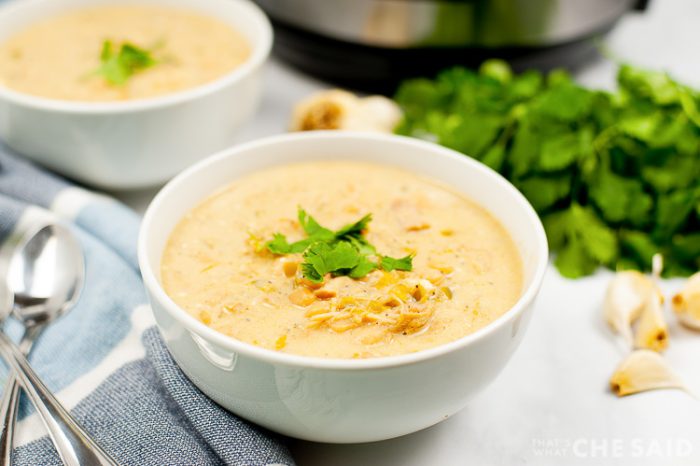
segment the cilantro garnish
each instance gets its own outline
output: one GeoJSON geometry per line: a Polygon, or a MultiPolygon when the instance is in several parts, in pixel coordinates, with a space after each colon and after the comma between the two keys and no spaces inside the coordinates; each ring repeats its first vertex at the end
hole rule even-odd
{"type": "Polygon", "coordinates": [[[151,51],[142,49],[131,43],[125,42],[117,49],[109,39],[103,42],[100,58],[101,66],[96,70],[96,74],[100,75],[108,82],[113,85],[122,85],[126,83],[131,76],[156,64],[158,62],[153,57],[151,51]]]}
{"type": "Polygon", "coordinates": [[[544,221],[557,268],[567,278],[592,274],[599,267],[649,269],[654,253],[663,253],[666,276],[689,275],[700,268],[700,93],[676,82],[664,72],[642,70],[628,65],[621,66],[618,73],[618,90],[612,93],[587,89],[577,84],[566,72],[558,70],[545,74],[532,70],[516,75],[505,62],[490,59],[477,71],[458,68],[445,70],[435,80],[415,79],[404,82],[394,97],[404,111],[404,119],[396,132],[414,137],[427,138],[476,158],[507,177],[530,201],[544,221]]]}
{"type": "Polygon", "coordinates": [[[402,258],[398,258],[398,259],[386,256],[381,256],[381,266],[384,270],[388,271],[397,270],[410,270],[412,262],[412,256],[409,255],[402,258]]]}
{"type": "Polygon", "coordinates": [[[279,233],[274,234],[273,239],[266,243],[267,249],[274,254],[281,255],[303,253],[304,262],[300,265],[304,277],[313,282],[322,282],[325,275],[330,274],[337,276],[345,275],[355,279],[361,278],[378,268],[388,271],[395,270],[412,271],[412,255],[401,258],[394,258],[377,254],[376,250],[363,235],[366,230],[371,219],[371,214],[366,215],[356,222],[345,226],[335,232],[322,226],[303,209],[299,207],[298,214],[298,221],[307,235],[305,239],[290,243],[285,236],[279,233]]]}

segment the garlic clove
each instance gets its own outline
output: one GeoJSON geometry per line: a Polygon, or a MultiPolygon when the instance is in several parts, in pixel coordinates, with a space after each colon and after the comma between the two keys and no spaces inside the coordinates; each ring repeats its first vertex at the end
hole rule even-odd
{"type": "Polygon", "coordinates": [[[382,96],[376,95],[359,99],[359,111],[356,113],[362,116],[362,122],[354,128],[348,128],[346,129],[370,130],[391,133],[401,121],[403,114],[399,106],[392,100],[382,96]]]}
{"type": "Polygon", "coordinates": [[[399,106],[391,100],[382,96],[372,96],[360,98],[349,92],[338,89],[319,91],[300,101],[293,111],[291,126],[291,131],[326,130],[344,130],[386,132],[392,132],[403,116],[399,106]]]}
{"type": "Polygon", "coordinates": [[[654,351],[643,349],[632,352],[622,361],[613,374],[610,380],[611,391],[620,397],[656,389],[686,389],[681,380],[675,375],[661,355],[654,351]]]}
{"type": "Polygon", "coordinates": [[[640,315],[646,301],[654,286],[651,280],[638,271],[623,271],[615,274],[607,289],[603,310],[605,319],[612,330],[621,336],[630,349],[633,344],[633,339],[631,325],[640,315]]]}
{"type": "Polygon", "coordinates": [[[697,272],[687,280],[682,291],[673,296],[672,301],[672,307],[677,317],[682,324],[687,327],[696,330],[700,330],[700,272],[697,272]]]}
{"type": "Polygon", "coordinates": [[[664,317],[664,307],[663,309],[664,298],[663,294],[658,286],[658,281],[661,275],[663,268],[663,256],[657,252],[652,258],[652,289],[642,309],[638,324],[635,333],[635,348],[644,348],[659,352],[663,351],[668,345],[669,330],[664,317]]]}
{"type": "Polygon", "coordinates": [[[667,348],[669,334],[668,327],[663,314],[663,295],[655,284],[643,307],[635,333],[635,348],[643,348],[652,350],[657,352],[661,352],[667,348]]]}
{"type": "Polygon", "coordinates": [[[317,92],[309,96],[298,103],[294,109],[292,117],[291,130],[296,131],[321,130],[342,129],[349,114],[355,111],[358,105],[359,98],[350,92],[337,89],[331,89],[317,92]]]}

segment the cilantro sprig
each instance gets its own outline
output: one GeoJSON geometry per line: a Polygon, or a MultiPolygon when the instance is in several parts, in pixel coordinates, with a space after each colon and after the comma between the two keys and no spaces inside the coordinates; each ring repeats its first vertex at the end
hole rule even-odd
{"type": "Polygon", "coordinates": [[[477,71],[458,68],[445,70],[435,80],[415,79],[402,83],[395,98],[404,111],[404,120],[396,131],[406,135],[433,140],[477,159],[504,175],[526,196],[543,220],[557,267],[564,276],[575,278],[593,273],[598,267],[649,269],[654,253],[663,253],[666,276],[687,276],[700,268],[700,93],[675,81],[665,73],[622,65],[617,73],[618,90],[612,93],[588,89],[579,85],[564,71],[556,70],[546,74],[531,70],[516,75],[505,62],[490,59],[477,71]]]}
{"type": "Polygon", "coordinates": [[[153,56],[152,51],[140,48],[132,43],[126,42],[117,47],[109,40],[104,40],[100,55],[101,66],[94,72],[98,75],[102,77],[109,83],[117,86],[125,84],[133,75],[157,64],[158,62],[153,56]]]}
{"type": "Polygon", "coordinates": [[[338,230],[333,231],[320,225],[313,217],[300,207],[298,211],[298,221],[308,237],[290,244],[284,234],[276,233],[265,245],[270,252],[277,255],[295,254],[302,253],[304,261],[301,265],[303,276],[312,282],[319,283],[323,281],[325,275],[330,274],[334,276],[348,276],[355,279],[361,278],[378,268],[388,271],[397,270],[412,271],[412,255],[399,258],[395,258],[378,254],[375,247],[369,243],[364,234],[372,217],[369,213],[356,222],[346,225],[338,230]]]}

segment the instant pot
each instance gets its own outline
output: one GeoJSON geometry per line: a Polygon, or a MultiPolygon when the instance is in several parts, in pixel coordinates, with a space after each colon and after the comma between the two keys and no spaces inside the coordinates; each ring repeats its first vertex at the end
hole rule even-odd
{"type": "Polygon", "coordinates": [[[477,66],[487,58],[502,58],[510,62],[516,70],[533,67],[545,70],[557,67],[573,68],[595,55],[596,43],[595,38],[609,31],[628,10],[645,10],[648,0],[286,0],[257,0],[270,17],[276,29],[275,51],[279,57],[308,73],[343,86],[364,90],[391,92],[401,79],[416,76],[432,76],[441,69],[454,65],[477,66]]]}

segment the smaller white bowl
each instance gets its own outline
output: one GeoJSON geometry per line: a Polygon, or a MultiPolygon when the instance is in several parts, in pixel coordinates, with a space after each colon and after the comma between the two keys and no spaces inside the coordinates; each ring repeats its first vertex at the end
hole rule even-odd
{"type": "MultiPolygon", "coordinates": [[[[108,189],[136,189],[160,184],[204,156],[233,144],[237,130],[256,110],[261,90],[260,70],[269,54],[272,42],[272,29],[264,13],[249,0],[141,0],[137,3],[193,10],[216,18],[232,26],[247,39],[252,48],[251,56],[235,70],[208,84],[153,98],[121,102],[91,103],[49,99],[25,94],[0,86],[0,139],[16,151],[64,175],[89,184],[108,189]]],[[[116,4],[128,4],[129,0],[15,0],[0,6],[0,42],[37,21],[79,8],[116,4]]]]}
{"type": "Polygon", "coordinates": [[[228,149],[197,164],[175,178],[161,190],[148,209],[141,227],[138,248],[139,263],[156,321],[167,346],[184,373],[205,393],[221,405],[244,418],[283,434],[313,441],[344,443],[377,441],[411,433],[442,421],[463,408],[473,395],[487,386],[504,367],[523,336],[547,266],[548,250],[544,229],[535,211],[521,194],[500,175],[473,159],[434,144],[398,136],[337,132],[312,132],[274,137],[228,149]],[[169,235],[185,213],[220,188],[252,172],[269,167],[314,160],[354,160],[394,166],[442,181],[490,211],[509,231],[523,260],[524,283],[521,297],[513,307],[484,328],[455,341],[416,353],[362,360],[317,358],[277,352],[248,344],[219,333],[203,324],[173,302],[160,286],[160,261],[169,235]]]}

